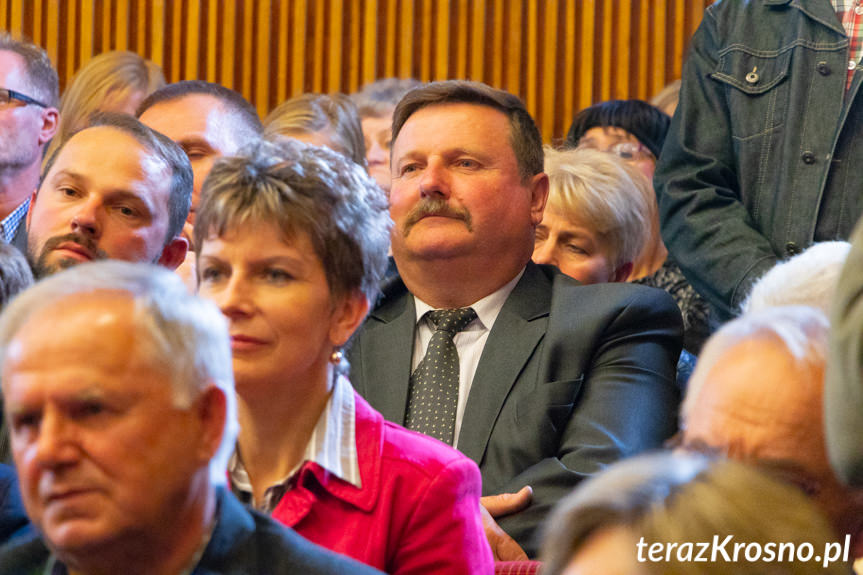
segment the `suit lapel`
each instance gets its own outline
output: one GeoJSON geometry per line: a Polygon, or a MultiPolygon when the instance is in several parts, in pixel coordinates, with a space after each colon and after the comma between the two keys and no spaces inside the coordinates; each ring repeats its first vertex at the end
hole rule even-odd
{"type": "Polygon", "coordinates": [[[402,283],[398,280],[397,293],[390,296],[372,313],[364,329],[362,347],[362,355],[364,390],[364,396],[386,419],[404,425],[411,368],[416,320],[414,300],[407,291],[402,283]]]}
{"type": "Polygon", "coordinates": [[[471,387],[460,431],[458,449],[477,463],[481,462],[493,428],[499,413],[512,387],[546,331],[551,301],[552,283],[535,264],[529,263],[523,276],[511,293],[494,324],[483,351],[471,387]]]}

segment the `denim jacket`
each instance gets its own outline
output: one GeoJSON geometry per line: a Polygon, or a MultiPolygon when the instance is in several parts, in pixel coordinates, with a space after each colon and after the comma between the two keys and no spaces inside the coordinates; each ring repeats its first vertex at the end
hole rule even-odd
{"type": "Polygon", "coordinates": [[[845,94],[850,42],[829,0],[724,0],[711,5],[693,39],[683,73],[680,101],[658,163],[655,180],[665,243],[693,286],[710,302],[723,320],[735,315],[753,282],[783,257],[796,254],[816,240],[847,238],[863,206],[859,191],[863,185],[863,169],[840,170],[841,165],[852,167],[855,154],[863,163],[863,104],[845,105],[854,100],[863,74],[856,72],[850,90],[845,94]]]}

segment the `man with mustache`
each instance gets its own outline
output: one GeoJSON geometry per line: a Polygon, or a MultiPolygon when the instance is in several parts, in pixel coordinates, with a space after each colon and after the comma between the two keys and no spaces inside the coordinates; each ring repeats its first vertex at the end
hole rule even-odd
{"type": "Polygon", "coordinates": [[[472,82],[450,81],[430,84],[410,92],[396,107],[393,124],[391,215],[393,219],[392,250],[401,277],[385,286],[383,299],[366,321],[351,350],[352,383],[387,419],[451,443],[481,466],[487,534],[498,559],[517,559],[536,554],[535,532],[553,504],[586,476],[621,458],[659,445],[674,432],[678,399],[673,376],[681,345],[681,319],[674,302],[662,291],[625,284],[582,286],[553,267],[531,264],[535,229],[541,220],[548,189],[539,131],[518,97],[472,82]]]}
{"type": "Polygon", "coordinates": [[[191,203],[192,173],[189,161],[179,145],[127,115],[105,114],[95,118],[88,127],[72,135],[47,162],[39,189],[33,194],[27,219],[28,239],[28,258],[38,278],[86,261],[108,259],[161,264],[174,270],[184,259],[189,243],[180,235],[191,203]]]}
{"type": "MultiPolygon", "coordinates": [[[[41,278],[80,263],[94,260],[113,259],[135,262],[158,263],[173,270],[183,261],[188,248],[188,241],[180,235],[189,210],[192,191],[192,172],[188,159],[178,145],[129,116],[118,114],[103,114],[95,117],[88,127],[76,133],[60,145],[46,164],[39,188],[32,194],[27,219],[27,257],[36,277],[41,278]]],[[[0,462],[8,462],[10,458],[7,422],[0,417],[0,462]]]]}

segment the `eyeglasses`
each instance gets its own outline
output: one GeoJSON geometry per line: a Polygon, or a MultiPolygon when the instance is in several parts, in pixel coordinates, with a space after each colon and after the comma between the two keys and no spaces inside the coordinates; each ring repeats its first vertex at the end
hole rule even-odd
{"type": "Polygon", "coordinates": [[[19,92],[4,88],[0,88],[0,105],[5,105],[9,103],[13,100],[17,100],[26,104],[30,104],[45,108],[50,106],[19,92]]]}
{"type": "Polygon", "coordinates": [[[591,149],[614,154],[623,159],[629,161],[648,160],[657,161],[652,152],[646,147],[639,143],[629,142],[619,142],[609,148],[601,151],[596,145],[591,142],[578,143],[577,149],[591,149]]]}

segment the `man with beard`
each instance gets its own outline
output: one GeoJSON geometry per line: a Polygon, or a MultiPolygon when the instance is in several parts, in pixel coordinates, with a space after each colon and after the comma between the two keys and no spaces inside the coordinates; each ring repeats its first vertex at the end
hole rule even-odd
{"type": "MultiPolygon", "coordinates": [[[[173,270],[183,261],[188,248],[188,241],[180,235],[190,207],[192,188],[192,170],[186,155],[178,145],[129,116],[117,114],[102,114],[94,118],[88,127],[74,134],[60,146],[46,164],[43,178],[38,190],[32,194],[27,220],[27,256],[35,276],[40,278],[83,262],[104,259],[157,263],[173,270]]],[[[0,425],[0,462],[10,462],[7,426],[4,420],[0,425]]]]}
{"type": "Polygon", "coordinates": [[[86,261],[105,259],[156,263],[173,270],[183,261],[188,247],[187,240],[180,235],[190,206],[192,187],[192,173],[189,161],[178,145],[129,116],[105,113],[95,118],[88,127],[72,135],[47,162],[40,188],[33,194],[27,219],[28,241],[28,258],[36,276],[41,277],[86,261]]]}

